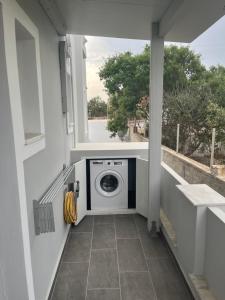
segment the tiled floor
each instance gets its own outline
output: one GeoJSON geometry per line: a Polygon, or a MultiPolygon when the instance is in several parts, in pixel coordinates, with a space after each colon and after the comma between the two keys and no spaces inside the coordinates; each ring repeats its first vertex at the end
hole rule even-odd
{"type": "Polygon", "coordinates": [[[109,216],[88,216],[81,222],[79,226],[72,228],[64,251],[52,295],[51,300],[193,300],[182,276],[169,252],[164,239],[160,236],[152,238],[148,234],[146,226],[146,220],[142,217],[138,215],[111,215],[109,216]]]}

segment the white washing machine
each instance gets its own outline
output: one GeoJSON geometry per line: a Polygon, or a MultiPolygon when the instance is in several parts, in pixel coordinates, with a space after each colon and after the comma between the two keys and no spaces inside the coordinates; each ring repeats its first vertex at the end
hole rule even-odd
{"type": "Polygon", "coordinates": [[[91,209],[96,210],[105,210],[128,209],[128,159],[112,159],[108,160],[103,158],[102,160],[90,160],[90,181],[91,189],[90,187],[91,195],[91,209]]]}

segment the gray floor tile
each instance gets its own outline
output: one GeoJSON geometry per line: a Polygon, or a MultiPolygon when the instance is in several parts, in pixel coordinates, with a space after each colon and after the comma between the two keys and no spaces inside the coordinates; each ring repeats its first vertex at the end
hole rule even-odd
{"type": "Polygon", "coordinates": [[[139,239],[118,239],[117,242],[118,252],[119,266],[119,270],[122,271],[147,271],[147,264],[145,260],[140,241],[139,239]]]}
{"type": "Polygon", "coordinates": [[[153,282],[156,292],[158,300],[194,300],[188,288],[182,275],[177,267],[171,257],[170,259],[164,258],[157,258],[148,260],[149,268],[152,278],[153,282]]]}
{"type": "Polygon", "coordinates": [[[161,236],[160,234],[156,237],[152,237],[147,233],[141,232],[140,235],[141,240],[144,251],[146,258],[159,257],[170,257],[170,254],[167,246],[164,240],[161,236]]]}
{"type": "Polygon", "coordinates": [[[63,253],[62,260],[64,262],[89,262],[91,244],[91,240],[92,234],[90,233],[76,233],[72,232],[69,237],[63,253]]]}
{"type": "Polygon", "coordinates": [[[112,248],[116,248],[115,232],[115,228],[114,224],[97,224],[99,225],[94,225],[93,238],[92,245],[92,249],[97,249],[112,248]]]}
{"type": "Polygon", "coordinates": [[[148,231],[147,226],[147,219],[144,217],[138,214],[135,214],[134,217],[135,222],[138,232],[146,232],[148,231]]]}
{"type": "Polygon", "coordinates": [[[134,220],[133,215],[116,215],[115,217],[116,233],[116,237],[119,238],[137,238],[138,236],[136,226],[134,220]]]}
{"type": "Polygon", "coordinates": [[[83,300],[85,299],[86,289],[86,285],[88,269],[88,263],[62,263],[59,270],[51,300],[83,300]]]}
{"type": "Polygon", "coordinates": [[[150,280],[149,273],[147,272],[126,272],[120,274],[121,291],[122,295],[122,300],[156,300],[156,298],[154,292],[153,286],[150,280]]]}
{"type": "Polygon", "coordinates": [[[89,272],[88,283],[88,287],[89,289],[98,288],[119,288],[119,282],[118,267],[116,250],[112,249],[106,249],[102,250],[92,250],[91,254],[91,258],[89,272]]]}
{"type": "Polygon", "coordinates": [[[94,223],[97,224],[109,224],[114,223],[114,216],[112,215],[95,215],[94,218],[94,223]]]}
{"type": "Polygon", "coordinates": [[[120,290],[118,289],[98,289],[96,290],[88,290],[87,296],[87,300],[120,300],[120,290]]]}
{"type": "Polygon", "coordinates": [[[62,261],[57,277],[51,300],[85,300],[86,285],[88,276],[88,292],[86,300],[153,300],[156,292],[157,300],[194,300],[188,288],[167,247],[167,245],[161,235],[157,237],[153,238],[147,233],[146,227],[147,223],[146,219],[139,215],[119,215],[115,216],[87,216],[78,227],[72,229],[63,254],[62,261]],[[116,245],[118,252],[122,298],[120,299],[120,293],[118,267],[116,245]],[[88,270],[90,255],[91,250],[91,261],[88,275],[88,270]],[[146,262],[145,257],[148,257],[149,273],[146,262]],[[92,230],[93,232],[92,251],[91,246],[92,230]],[[115,239],[115,228],[116,226],[117,242],[115,239]],[[148,277],[151,276],[152,280],[148,277]]]}
{"type": "Polygon", "coordinates": [[[93,220],[94,220],[93,216],[87,216],[76,226],[71,226],[71,231],[74,232],[92,232],[93,228],[93,220]]]}

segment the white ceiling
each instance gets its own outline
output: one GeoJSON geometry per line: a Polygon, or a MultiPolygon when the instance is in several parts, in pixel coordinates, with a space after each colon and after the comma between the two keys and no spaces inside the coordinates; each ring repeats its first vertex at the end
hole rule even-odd
{"type": "MultiPolygon", "coordinates": [[[[56,4],[54,10],[58,9],[57,16],[61,15],[61,22],[65,23],[68,33],[88,35],[125,38],[142,39],[151,40],[151,22],[160,22],[160,33],[167,41],[186,42],[190,42],[193,40],[224,15],[225,0],[54,0],[56,4]]],[[[48,0],[41,0],[42,6],[48,0]]]]}

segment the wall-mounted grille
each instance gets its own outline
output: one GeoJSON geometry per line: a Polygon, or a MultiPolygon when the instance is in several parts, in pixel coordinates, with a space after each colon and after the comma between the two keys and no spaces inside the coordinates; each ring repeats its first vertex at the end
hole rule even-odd
{"type": "Polygon", "coordinates": [[[55,232],[55,225],[54,218],[53,203],[57,195],[62,189],[66,185],[73,184],[75,181],[75,164],[67,167],[62,170],[54,181],[49,187],[39,200],[33,200],[34,221],[35,229],[35,234],[38,235],[42,233],[55,232]]]}

